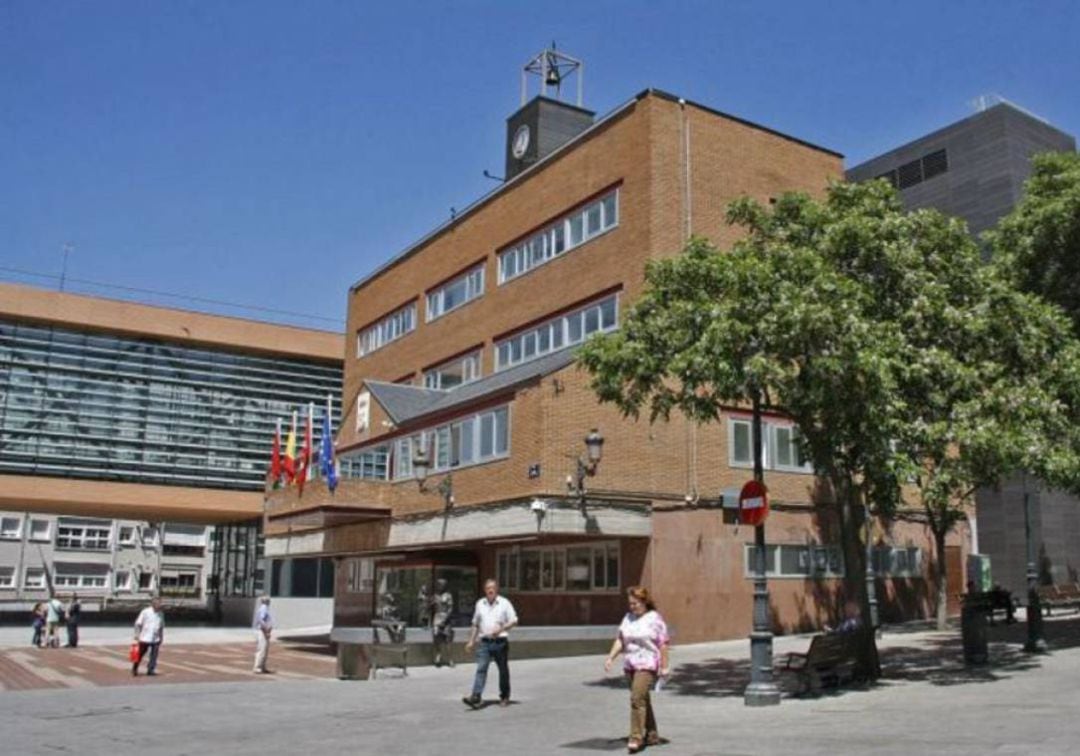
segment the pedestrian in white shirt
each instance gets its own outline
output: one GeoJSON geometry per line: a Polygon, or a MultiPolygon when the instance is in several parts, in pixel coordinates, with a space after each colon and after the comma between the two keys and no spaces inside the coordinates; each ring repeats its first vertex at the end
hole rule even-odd
{"type": "Polygon", "coordinates": [[[498,582],[489,578],[484,585],[485,596],[476,602],[469,638],[465,645],[466,651],[471,651],[479,637],[480,643],[476,651],[477,666],[471,695],[464,697],[462,702],[476,710],[482,706],[482,697],[489,665],[494,660],[499,670],[500,705],[506,707],[510,702],[510,684],[508,632],[517,624],[518,618],[511,602],[498,594],[498,582]]]}
{"type": "Polygon", "coordinates": [[[273,625],[272,619],[269,608],[270,604],[270,597],[263,595],[259,600],[253,619],[253,629],[256,640],[256,648],[253,672],[257,674],[264,674],[269,671],[266,666],[269,646],[273,625]]]}
{"type": "Polygon", "coordinates": [[[160,597],[153,597],[150,605],[142,610],[136,620],[134,627],[134,637],[138,644],[138,657],[132,666],[132,675],[137,677],[139,667],[145,655],[149,652],[149,659],[147,669],[147,675],[151,676],[156,675],[156,670],[159,648],[163,640],[164,620],[160,597]]]}

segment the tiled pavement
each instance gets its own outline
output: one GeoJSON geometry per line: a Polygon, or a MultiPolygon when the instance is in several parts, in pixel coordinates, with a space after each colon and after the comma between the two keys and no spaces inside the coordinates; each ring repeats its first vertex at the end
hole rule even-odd
{"type": "Polygon", "coordinates": [[[132,678],[127,646],[85,646],[77,648],[42,649],[30,647],[0,649],[0,691],[56,688],[84,688],[129,685],[164,685],[176,683],[250,681],[254,683],[273,681],[325,679],[334,678],[335,660],[326,645],[311,645],[274,641],[271,646],[268,665],[273,674],[257,675],[251,673],[255,643],[198,644],[162,644],[156,676],[145,676],[146,662],[145,658],[139,679],[132,678]]]}

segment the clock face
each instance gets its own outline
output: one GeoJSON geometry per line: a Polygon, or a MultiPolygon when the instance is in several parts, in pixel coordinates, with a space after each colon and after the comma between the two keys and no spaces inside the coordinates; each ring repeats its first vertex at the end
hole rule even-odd
{"type": "Polygon", "coordinates": [[[525,154],[529,146],[530,140],[530,130],[528,124],[523,124],[519,126],[514,135],[512,143],[512,153],[515,159],[521,159],[525,154]]]}

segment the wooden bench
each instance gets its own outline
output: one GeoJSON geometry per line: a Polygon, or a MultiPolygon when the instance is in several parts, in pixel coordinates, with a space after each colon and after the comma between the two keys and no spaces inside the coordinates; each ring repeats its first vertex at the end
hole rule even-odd
{"type": "Polygon", "coordinates": [[[1051,613],[1051,608],[1080,608],[1080,585],[1072,583],[1039,586],[1037,590],[1041,607],[1048,617],[1051,613]]]}
{"type": "Polygon", "coordinates": [[[375,679],[378,669],[392,667],[401,669],[404,677],[408,675],[407,666],[408,647],[406,643],[406,627],[404,621],[376,619],[372,621],[372,644],[370,648],[370,679],[375,679]]]}
{"type": "Polygon", "coordinates": [[[798,693],[813,692],[830,685],[837,686],[853,678],[859,649],[860,632],[820,634],[813,637],[806,653],[789,653],[781,670],[794,672],[799,682],[798,693]]]}

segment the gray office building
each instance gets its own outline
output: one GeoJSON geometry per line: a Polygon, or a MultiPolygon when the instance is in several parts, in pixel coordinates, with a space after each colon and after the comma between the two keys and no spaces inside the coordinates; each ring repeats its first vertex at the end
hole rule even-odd
{"type": "Polygon", "coordinates": [[[1021,198],[1024,183],[1030,172],[1030,160],[1034,154],[1050,151],[1075,151],[1075,138],[1008,102],[999,102],[975,114],[857,165],[846,172],[848,180],[859,182],[875,178],[886,178],[898,189],[907,207],[911,209],[932,207],[965,220],[971,232],[977,235],[993,227],[1021,198]]]}
{"type": "MultiPolygon", "coordinates": [[[[1052,151],[1076,151],[1075,138],[1009,102],[998,101],[973,115],[864,162],[847,171],[847,179],[858,182],[883,177],[896,187],[908,209],[932,208],[965,219],[972,233],[978,235],[992,227],[1020,201],[1033,154],[1052,151]]],[[[1033,539],[1036,565],[1041,583],[1076,582],[1080,568],[1080,499],[1051,489],[1037,479],[1018,477],[995,490],[981,490],[977,495],[972,550],[990,557],[991,579],[1021,597],[1026,595],[1026,565],[1025,507],[1033,539]]]]}

